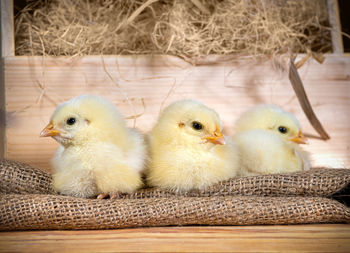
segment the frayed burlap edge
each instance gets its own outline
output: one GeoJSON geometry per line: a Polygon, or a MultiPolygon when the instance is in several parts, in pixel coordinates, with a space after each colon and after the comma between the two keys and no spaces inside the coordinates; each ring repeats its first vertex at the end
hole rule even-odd
{"type": "MultiPolygon", "coordinates": [[[[239,178],[234,178],[214,185],[204,190],[198,190],[187,192],[174,192],[156,188],[149,188],[141,189],[132,194],[121,194],[119,198],[132,199],[155,198],[178,196],[197,197],[220,196],[239,195],[254,196],[330,196],[346,187],[350,182],[350,169],[334,169],[318,168],[305,172],[301,172],[289,174],[277,174],[256,176],[239,178]]],[[[41,170],[25,164],[3,159],[0,162],[0,193],[33,194],[55,194],[51,186],[52,180],[51,175],[41,170]]]]}
{"type": "Polygon", "coordinates": [[[30,195],[2,194],[0,202],[0,230],[73,229],[104,229],[178,225],[247,225],[270,224],[297,224],[320,223],[350,223],[350,210],[338,202],[330,199],[318,197],[268,197],[246,196],[228,196],[197,198],[191,197],[156,198],[124,200],[107,200],[85,199],[54,195],[30,195]]]}

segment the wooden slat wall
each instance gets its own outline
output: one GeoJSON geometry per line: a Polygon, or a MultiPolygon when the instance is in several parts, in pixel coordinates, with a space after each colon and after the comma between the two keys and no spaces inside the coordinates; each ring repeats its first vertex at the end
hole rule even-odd
{"type": "MultiPolygon", "coordinates": [[[[80,94],[91,93],[103,96],[114,102],[119,109],[126,117],[133,115],[133,111],[119,90],[119,85],[134,104],[136,113],[144,113],[137,119],[136,126],[144,132],[148,131],[155,122],[162,105],[166,105],[175,100],[186,98],[198,99],[218,111],[224,123],[226,134],[234,134],[233,127],[235,119],[246,109],[256,104],[267,103],[276,104],[295,114],[302,124],[304,131],[311,136],[316,135],[303,113],[287,78],[287,73],[274,69],[271,62],[261,63],[248,59],[228,62],[210,66],[193,66],[175,57],[165,56],[147,56],[107,57],[92,56],[72,59],[65,57],[6,57],[5,66],[7,125],[7,158],[23,161],[49,170],[49,160],[58,144],[52,139],[38,137],[41,130],[48,122],[50,116],[57,104],[80,94]],[[144,100],[145,108],[141,105],[144,100]],[[114,80],[110,79],[109,74],[114,80]]],[[[310,144],[303,147],[312,153],[313,166],[350,167],[350,120],[349,116],[350,102],[350,58],[329,55],[322,66],[311,60],[299,70],[315,112],[332,138],[326,142],[316,138],[310,138],[310,144]]],[[[129,125],[133,126],[133,120],[128,120],[129,125]]]]}

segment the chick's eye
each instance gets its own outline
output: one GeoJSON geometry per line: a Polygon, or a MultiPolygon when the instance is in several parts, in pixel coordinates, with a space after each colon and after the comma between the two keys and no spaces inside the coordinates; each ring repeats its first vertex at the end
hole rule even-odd
{"type": "Polygon", "coordinates": [[[287,128],[282,126],[279,126],[278,128],[279,132],[283,133],[283,134],[287,133],[287,128]]]}
{"type": "Polygon", "coordinates": [[[193,129],[197,130],[201,130],[203,127],[201,123],[197,122],[193,122],[192,125],[193,129]]]}
{"type": "Polygon", "coordinates": [[[71,118],[68,118],[66,122],[68,125],[72,125],[75,124],[76,120],[74,117],[69,117],[71,118]]]}

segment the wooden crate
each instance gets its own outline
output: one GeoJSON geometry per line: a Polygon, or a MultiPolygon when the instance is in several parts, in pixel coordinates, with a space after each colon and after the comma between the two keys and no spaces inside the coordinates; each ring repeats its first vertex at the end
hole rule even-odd
{"type": "MultiPolygon", "coordinates": [[[[295,114],[302,124],[304,131],[309,137],[310,144],[303,147],[311,153],[313,166],[342,167],[350,167],[350,120],[348,113],[350,106],[350,57],[342,53],[339,32],[334,32],[334,53],[327,55],[324,63],[320,64],[312,60],[307,62],[299,71],[314,110],[331,137],[327,142],[320,139],[305,117],[287,77],[288,73],[276,69],[271,62],[257,62],[251,59],[236,59],[212,65],[193,66],[176,57],[166,56],[93,56],[71,58],[67,57],[14,56],[13,47],[12,21],[10,13],[12,1],[1,1],[2,25],[2,43],[4,91],[6,104],[6,127],[3,139],[4,157],[25,162],[50,170],[49,160],[58,144],[52,139],[39,137],[39,133],[48,122],[50,115],[58,104],[75,96],[87,93],[101,95],[113,101],[122,113],[127,117],[140,114],[136,121],[136,127],[146,133],[155,122],[161,109],[173,101],[184,98],[198,99],[218,111],[224,123],[226,134],[230,135],[234,133],[233,126],[235,119],[245,110],[254,105],[263,103],[276,104],[295,114]],[[133,105],[132,109],[122,92],[126,94],[133,105]]],[[[338,19],[331,12],[331,20],[335,25],[338,19]]],[[[128,122],[130,126],[134,126],[134,121],[130,118],[128,122]]],[[[329,1],[330,6],[335,2],[329,1]]]]}
{"type": "MultiPolygon", "coordinates": [[[[334,11],[336,0],[329,0],[331,23],[337,28],[332,31],[334,53],[328,56],[322,65],[311,60],[299,70],[314,111],[332,138],[328,141],[320,140],[303,113],[287,78],[287,74],[275,70],[269,61],[263,64],[247,59],[235,60],[211,66],[203,66],[195,67],[175,57],[161,56],[151,57],[147,56],[109,57],[93,56],[70,59],[66,57],[51,57],[47,58],[14,56],[13,45],[12,0],[1,0],[0,4],[1,8],[1,36],[2,48],[0,90],[0,156],[22,161],[50,170],[49,160],[57,145],[53,139],[39,138],[40,131],[48,121],[50,115],[57,104],[82,93],[92,93],[101,95],[111,99],[125,116],[130,116],[134,113],[119,91],[118,84],[133,102],[137,114],[143,114],[137,119],[136,126],[146,133],[155,122],[161,108],[173,101],[182,98],[192,98],[201,100],[218,111],[225,124],[225,129],[228,134],[233,134],[232,126],[238,115],[252,105],[263,103],[274,103],[296,114],[310,138],[310,145],[304,146],[312,155],[314,166],[323,165],[331,167],[350,167],[350,120],[348,113],[350,106],[350,55],[343,55],[337,15],[334,11]]],[[[344,252],[349,251],[349,225],[341,224],[333,225],[268,226],[186,227],[151,228],[98,231],[52,231],[0,232],[0,252],[17,252],[128,251],[176,251],[180,252],[207,251],[231,252],[235,250],[256,252],[261,251],[303,251],[314,252],[325,251],[344,252]],[[322,243],[313,243],[318,239],[322,243]]],[[[133,126],[133,120],[128,120],[129,125],[133,126]]]]}

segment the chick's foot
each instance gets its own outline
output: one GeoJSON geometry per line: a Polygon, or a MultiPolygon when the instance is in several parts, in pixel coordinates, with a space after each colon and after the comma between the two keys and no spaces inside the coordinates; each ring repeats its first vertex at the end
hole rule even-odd
{"type": "Polygon", "coordinates": [[[115,199],[119,198],[119,193],[107,194],[109,193],[102,193],[98,195],[97,198],[98,199],[104,199],[109,197],[111,199],[115,199]]]}
{"type": "Polygon", "coordinates": [[[102,193],[98,195],[97,198],[98,199],[104,199],[108,197],[110,195],[108,194],[102,193]]]}

